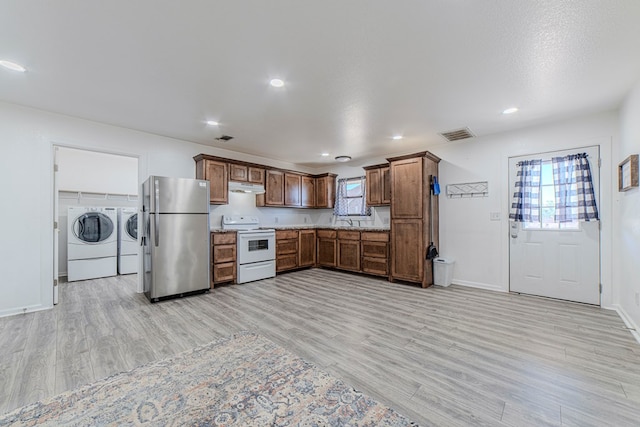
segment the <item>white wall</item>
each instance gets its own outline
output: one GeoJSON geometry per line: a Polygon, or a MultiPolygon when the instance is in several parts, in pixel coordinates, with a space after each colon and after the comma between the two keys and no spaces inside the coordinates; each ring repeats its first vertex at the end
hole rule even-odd
{"type": "Polygon", "coordinates": [[[612,261],[612,190],[614,186],[612,164],[612,142],[618,139],[618,116],[616,112],[607,112],[538,127],[430,147],[429,151],[443,159],[439,166],[441,191],[440,199],[440,255],[456,259],[452,282],[465,285],[501,291],[509,291],[508,217],[510,200],[508,177],[508,157],[595,145],[600,145],[602,162],[600,211],[602,220],[601,243],[602,264],[601,275],[603,285],[602,306],[611,306],[613,302],[612,261]],[[488,181],[489,195],[485,198],[448,199],[446,193],[446,184],[488,181]],[[490,221],[490,212],[500,212],[501,221],[490,221]]]}
{"type": "MultiPolygon", "coordinates": [[[[617,244],[615,260],[615,270],[614,281],[619,284],[618,289],[617,301],[621,314],[639,334],[640,332],[640,206],[640,189],[636,188],[623,192],[615,192],[617,202],[617,219],[614,230],[614,237],[617,244]]],[[[632,154],[640,154],[640,80],[627,97],[620,113],[620,126],[621,132],[619,149],[616,153],[614,163],[617,164],[632,154]]]]}
{"type": "Polygon", "coordinates": [[[237,153],[225,150],[45,112],[0,102],[0,136],[3,151],[0,178],[2,185],[2,199],[9,202],[0,213],[0,234],[2,241],[0,248],[0,267],[3,277],[0,287],[0,316],[50,308],[53,300],[52,282],[53,272],[53,145],[75,148],[84,148],[104,152],[139,157],[138,186],[148,175],[158,175],[195,178],[195,166],[193,156],[202,153],[263,164],[286,169],[304,170],[292,164],[237,153]]]}
{"type": "Polygon", "coordinates": [[[124,156],[92,151],[75,149],[64,147],[58,147],[56,159],[58,166],[58,188],[62,191],[67,191],[138,195],[138,159],[134,157],[124,156]]]}

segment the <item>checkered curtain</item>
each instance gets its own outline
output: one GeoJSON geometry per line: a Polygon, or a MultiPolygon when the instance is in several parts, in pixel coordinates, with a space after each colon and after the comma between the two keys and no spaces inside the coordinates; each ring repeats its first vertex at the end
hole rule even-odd
{"type": "Polygon", "coordinates": [[[334,215],[339,216],[345,216],[349,215],[348,211],[347,192],[347,182],[350,180],[355,180],[360,179],[361,181],[362,194],[361,205],[359,208],[359,215],[364,216],[371,216],[371,208],[366,205],[366,176],[360,176],[362,177],[338,179],[337,184],[336,200],[334,206],[334,215]]]}
{"type": "Polygon", "coordinates": [[[566,222],[599,220],[589,162],[586,153],[576,154],[552,158],[555,192],[555,202],[556,206],[555,221],[561,223],[566,222]]]}
{"type": "Polygon", "coordinates": [[[509,218],[517,222],[540,222],[540,198],[541,168],[542,160],[536,159],[534,160],[522,161],[518,162],[517,180],[515,184],[515,191],[513,197],[509,218]]]}
{"type": "Polygon", "coordinates": [[[347,191],[346,187],[347,185],[347,179],[337,179],[337,187],[336,198],[334,208],[334,215],[339,216],[344,216],[348,215],[348,209],[346,197],[347,191]]]}

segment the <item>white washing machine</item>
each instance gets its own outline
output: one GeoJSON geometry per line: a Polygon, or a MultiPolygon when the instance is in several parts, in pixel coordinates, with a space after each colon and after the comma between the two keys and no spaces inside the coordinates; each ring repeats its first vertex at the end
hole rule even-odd
{"type": "Polygon", "coordinates": [[[136,208],[118,208],[118,274],[128,274],[137,273],[138,269],[138,251],[139,247],[138,238],[138,214],[136,208]]]}
{"type": "Polygon", "coordinates": [[[67,245],[68,253],[68,280],[73,281],[112,276],[117,275],[117,208],[87,207],[68,207],[68,241],[67,245]]]}

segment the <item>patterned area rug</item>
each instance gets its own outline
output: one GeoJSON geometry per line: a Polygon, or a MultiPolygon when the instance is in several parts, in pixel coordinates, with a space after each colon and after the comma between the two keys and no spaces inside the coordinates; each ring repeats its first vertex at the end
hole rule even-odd
{"type": "Polygon", "coordinates": [[[37,425],[54,426],[70,425],[75,426],[132,425],[177,426],[190,425],[231,426],[409,426],[416,425],[393,410],[380,404],[263,337],[249,333],[241,333],[194,349],[171,358],[155,362],[34,404],[28,405],[0,417],[0,425],[31,426],[37,425]]]}

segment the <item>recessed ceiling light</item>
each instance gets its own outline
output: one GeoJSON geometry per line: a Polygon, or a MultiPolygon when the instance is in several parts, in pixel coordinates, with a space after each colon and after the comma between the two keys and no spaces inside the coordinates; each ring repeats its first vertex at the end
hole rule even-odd
{"type": "Polygon", "coordinates": [[[351,160],[352,158],[350,156],[342,155],[340,156],[336,156],[335,159],[336,161],[341,162],[347,162],[351,160]]]}
{"type": "Polygon", "coordinates": [[[274,87],[279,88],[284,86],[284,81],[276,78],[277,79],[273,79],[270,81],[270,85],[274,87]]]}
{"type": "Polygon", "coordinates": [[[401,135],[395,135],[391,138],[394,140],[399,140],[403,139],[403,136],[401,135]]]}
{"type": "Polygon", "coordinates": [[[27,69],[23,66],[14,62],[6,60],[0,60],[0,65],[10,70],[20,72],[25,72],[26,70],[27,69]]]}
{"type": "Polygon", "coordinates": [[[503,111],[502,114],[506,115],[508,114],[512,114],[518,111],[519,109],[515,107],[510,107],[512,108],[508,108],[503,111]]]}
{"type": "Polygon", "coordinates": [[[321,153],[321,156],[324,157],[328,157],[329,155],[329,153],[328,152],[325,152],[321,153]]]}
{"type": "Polygon", "coordinates": [[[207,125],[212,126],[217,126],[220,124],[216,121],[212,120],[208,120],[206,123],[207,125]]]}

